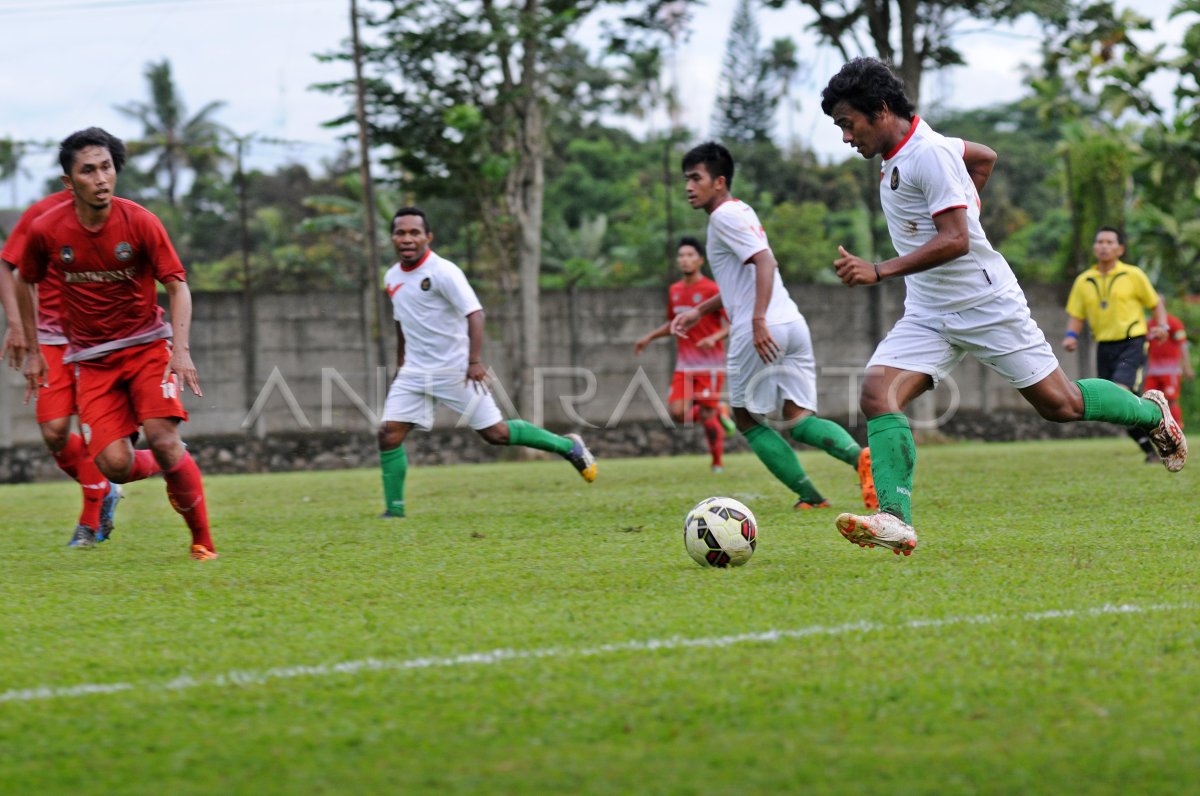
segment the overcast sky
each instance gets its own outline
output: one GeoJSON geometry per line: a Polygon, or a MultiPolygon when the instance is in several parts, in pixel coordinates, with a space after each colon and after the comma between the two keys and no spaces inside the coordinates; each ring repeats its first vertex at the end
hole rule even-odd
{"type": "MultiPolygon", "coordinates": [[[[251,133],[295,142],[289,145],[257,145],[251,153],[253,165],[269,169],[289,160],[316,164],[338,152],[337,133],[320,125],[345,111],[345,100],[309,89],[312,84],[350,77],[346,64],[320,64],[312,54],[335,50],[349,35],[349,0],[0,0],[0,27],[6,34],[0,81],[0,137],[54,142],[76,129],[97,124],[124,138],[141,133],[134,121],[116,112],[112,106],[148,99],[144,71],[146,62],[169,58],[181,96],[192,113],[213,99],[228,103],[215,117],[239,134],[251,133]]],[[[1034,61],[1039,38],[1036,27],[995,31],[981,24],[959,41],[969,66],[943,71],[924,85],[922,104],[969,108],[1015,99],[1023,93],[1018,65],[1034,61]]],[[[794,89],[801,108],[790,116],[795,135],[830,160],[848,156],[834,127],[819,113],[819,91],[841,62],[834,52],[817,48],[802,28],[809,17],[794,3],[783,11],[759,11],[764,47],[774,38],[789,36],[797,40],[808,74],[794,89]]],[[[678,55],[677,70],[686,111],[685,123],[700,135],[707,135],[718,76],[735,0],[710,0],[694,14],[691,34],[678,55]]],[[[34,175],[16,184],[20,205],[37,199],[45,180],[58,174],[52,151],[32,154],[24,165],[34,175]]],[[[1181,26],[1165,23],[1171,0],[1138,0],[1137,10],[1157,20],[1156,38],[1171,43],[1181,36],[1181,26]]],[[[13,186],[0,184],[0,206],[13,203],[13,186]]],[[[788,119],[781,113],[779,132],[786,139],[788,119]]]]}

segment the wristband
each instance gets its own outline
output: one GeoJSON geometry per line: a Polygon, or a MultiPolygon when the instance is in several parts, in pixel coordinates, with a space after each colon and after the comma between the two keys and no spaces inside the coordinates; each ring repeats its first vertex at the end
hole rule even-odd
{"type": "Polygon", "coordinates": [[[480,364],[481,361],[479,360],[469,360],[469,364],[480,364]]]}
{"type": "Polygon", "coordinates": [[[880,273],[878,263],[872,263],[877,280],[877,282],[882,282],[882,277],[880,273]]]}
{"type": "Polygon", "coordinates": [[[1065,334],[1065,338],[1078,339],[1078,333],[1072,330],[1067,330],[1065,334]]]}

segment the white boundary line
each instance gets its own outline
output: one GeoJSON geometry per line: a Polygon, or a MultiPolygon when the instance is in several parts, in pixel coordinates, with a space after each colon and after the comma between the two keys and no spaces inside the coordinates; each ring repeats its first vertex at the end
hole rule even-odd
{"type": "Polygon", "coordinates": [[[576,648],[547,647],[527,650],[499,649],[441,657],[426,657],[397,660],[367,658],[332,664],[301,665],[257,670],[236,670],[214,676],[194,678],[186,675],[164,682],[122,683],[92,683],[63,687],[44,686],[28,689],[11,690],[0,693],[0,703],[28,702],[147,690],[181,691],[196,688],[260,685],[275,680],[357,674],[363,672],[403,671],[477,665],[491,665],[520,660],[591,657],[616,653],[699,648],[717,648],[756,643],[763,644],[816,636],[834,636],[895,630],[913,630],[1006,622],[1036,622],[1052,620],[1195,610],[1193,603],[1145,605],[1107,605],[1086,609],[1062,609],[1004,615],[994,614],[911,620],[890,624],[867,621],[711,637],[688,638],[676,636],[663,639],[637,640],[576,648]]]}

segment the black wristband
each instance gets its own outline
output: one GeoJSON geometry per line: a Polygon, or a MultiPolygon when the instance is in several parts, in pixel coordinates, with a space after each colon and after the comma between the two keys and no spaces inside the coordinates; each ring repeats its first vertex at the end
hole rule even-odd
{"type": "Polygon", "coordinates": [[[877,280],[877,283],[882,281],[882,277],[880,273],[878,263],[873,263],[873,266],[877,280]]]}

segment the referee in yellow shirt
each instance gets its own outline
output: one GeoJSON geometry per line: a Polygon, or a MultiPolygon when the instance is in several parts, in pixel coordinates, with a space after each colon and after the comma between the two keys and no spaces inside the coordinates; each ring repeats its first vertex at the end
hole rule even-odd
{"type": "MultiPolygon", "coordinates": [[[[1075,351],[1086,319],[1097,342],[1096,363],[1098,377],[1110,380],[1135,393],[1140,390],[1146,358],[1147,338],[1160,339],[1166,336],[1168,325],[1166,309],[1162,299],[1141,269],[1120,261],[1125,252],[1123,233],[1112,227],[1102,227],[1097,232],[1092,247],[1097,263],[1077,277],[1069,294],[1066,308],[1069,318],[1062,347],[1069,352],[1075,351]],[[1148,329],[1145,318],[1146,309],[1154,312],[1154,325],[1148,329]]],[[[1143,428],[1129,427],[1126,432],[1143,448],[1148,462],[1158,460],[1143,428]]]]}

